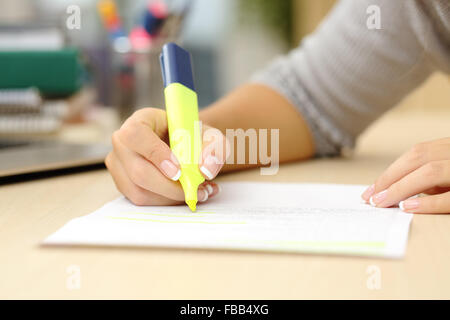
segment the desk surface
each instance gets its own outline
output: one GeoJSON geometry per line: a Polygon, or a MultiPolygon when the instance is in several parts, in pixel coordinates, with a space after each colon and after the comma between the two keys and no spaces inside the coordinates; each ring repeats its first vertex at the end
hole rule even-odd
{"type": "MultiPolygon", "coordinates": [[[[315,255],[155,249],[95,248],[44,248],[39,246],[40,241],[71,219],[91,212],[119,195],[105,169],[0,186],[0,298],[71,298],[224,299],[285,299],[318,298],[450,298],[450,215],[416,215],[413,219],[406,256],[403,260],[389,260],[315,255]],[[374,265],[381,271],[381,289],[371,291],[366,284],[369,276],[367,268],[374,265]],[[71,281],[71,265],[80,271],[80,288],[72,290],[66,283],[71,281]]],[[[416,142],[450,135],[449,112],[432,116],[414,113],[405,118],[402,113],[393,112],[380,120],[361,137],[357,153],[352,158],[326,159],[283,165],[276,176],[260,176],[258,170],[223,175],[217,181],[271,181],[357,183],[370,184],[386,166],[416,142]]]]}

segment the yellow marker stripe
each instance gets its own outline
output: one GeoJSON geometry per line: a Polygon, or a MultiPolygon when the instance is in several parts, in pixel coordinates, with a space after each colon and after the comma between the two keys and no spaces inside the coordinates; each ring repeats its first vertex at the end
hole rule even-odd
{"type": "MultiPolygon", "coordinates": [[[[331,241],[293,241],[289,240],[283,241],[284,240],[276,241],[259,241],[255,240],[260,243],[269,244],[287,246],[314,246],[319,247],[324,246],[324,247],[328,246],[333,247],[333,246],[340,247],[364,247],[383,248],[386,246],[386,242],[367,242],[361,241],[349,242],[339,241],[335,242],[331,241]]],[[[250,243],[254,243],[256,241],[250,240],[228,240],[228,242],[250,243]]]]}
{"type": "Polygon", "coordinates": [[[158,213],[140,212],[127,212],[124,214],[129,214],[146,215],[163,216],[168,217],[172,217],[193,218],[204,217],[204,216],[197,214],[162,214],[158,213]]]}
{"type": "Polygon", "coordinates": [[[270,243],[282,245],[296,245],[319,246],[328,246],[351,247],[365,247],[384,248],[386,244],[383,242],[347,242],[317,241],[316,242],[310,241],[274,241],[270,243]]]}
{"type": "Polygon", "coordinates": [[[195,217],[205,217],[200,214],[215,214],[215,212],[202,212],[196,211],[195,214],[189,213],[184,214],[180,214],[174,213],[175,214],[169,213],[165,213],[145,212],[126,212],[123,214],[132,214],[151,215],[159,216],[176,217],[188,217],[186,218],[195,217]]]}
{"type": "Polygon", "coordinates": [[[120,217],[116,217],[108,216],[108,218],[115,219],[125,220],[140,221],[154,222],[167,223],[177,223],[181,224],[185,223],[189,223],[210,224],[228,224],[232,225],[237,224],[246,224],[246,222],[241,221],[231,222],[223,221],[219,222],[201,221],[196,220],[198,221],[193,220],[189,221],[171,221],[165,220],[145,219],[136,218],[120,217]]]}

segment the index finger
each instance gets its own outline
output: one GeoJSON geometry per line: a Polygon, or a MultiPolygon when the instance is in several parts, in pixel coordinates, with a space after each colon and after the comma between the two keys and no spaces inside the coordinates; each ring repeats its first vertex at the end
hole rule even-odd
{"type": "Polygon", "coordinates": [[[414,146],[411,150],[404,154],[388,167],[369,189],[368,189],[363,193],[362,197],[367,203],[371,196],[385,190],[390,186],[409,174],[431,161],[438,161],[448,159],[450,158],[450,149],[447,145],[448,141],[446,143],[442,140],[438,140],[433,142],[423,143],[414,146]]]}
{"type": "Polygon", "coordinates": [[[167,177],[173,181],[177,181],[181,175],[180,166],[178,161],[167,144],[160,138],[166,133],[167,127],[167,122],[165,114],[162,110],[154,109],[138,111],[124,123],[120,130],[116,133],[113,139],[118,139],[129,149],[135,152],[152,163],[156,167],[167,177]]]}

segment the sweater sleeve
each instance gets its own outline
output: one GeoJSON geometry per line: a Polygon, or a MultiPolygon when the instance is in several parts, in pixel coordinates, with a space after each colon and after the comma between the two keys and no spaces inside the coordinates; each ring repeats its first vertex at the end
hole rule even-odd
{"type": "Polygon", "coordinates": [[[339,154],[343,148],[353,148],[357,137],[369,124],[400,101],[403,97],[426,79],[436,67],[417,33],[433,33],[432,28],[427,29],[427,24],[420,22],[427,19],[416,1],[368,0],[341,0],[314,33],[304,39],[299,47],[291,51],[288,55],[278,58],[263,70],[254,75],[252,81],[264,84],[278,91],[297,107],[307,122],[314,139],[317,156],[330,156],[339,154]],[[381,29],[368,29],[367,20],[371,15],[368,8],[374,5],[380,9],[381,29]]]}

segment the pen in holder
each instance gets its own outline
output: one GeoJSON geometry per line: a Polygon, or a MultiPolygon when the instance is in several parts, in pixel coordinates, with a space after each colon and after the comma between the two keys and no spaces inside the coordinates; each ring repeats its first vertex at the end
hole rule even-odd
{"type": "Polygon", "coordinates": [[[103,19],[106,28],[110,34],[112,54],[113,86],[111,95],[113,105],[117,108],[121,120],[128,118],[135,110],[145,107],[153,107],[164,108],[163,85],[160,74],[159,57],[162,47],[166,42],[173,42],[177,40],[186,14],[191,3],[188,1],[184,7],[176,12],[169,12],[162,1],[152,1],[147,8],[142,25],[135,27],[127,36],[123,31],[116,12],[117,10],[107,6],[114,6],[114,2],[107,0],[99,3],[99,11],[103,19]]]}
{"type": "Polygon", "coordinates": [[[114,80],[113,99],[113,105],[117,107],[120,118],[123,120],[130,116],[136,109],[144,107],[163,107],[162,83],[159,77],[159,74],[155,75],[155,72],[160,71],[156,68],[158,65],[158,52],[156,48],[146,52],[132,52],[124,53],[114,52],[113,59],[114,80]]]}

